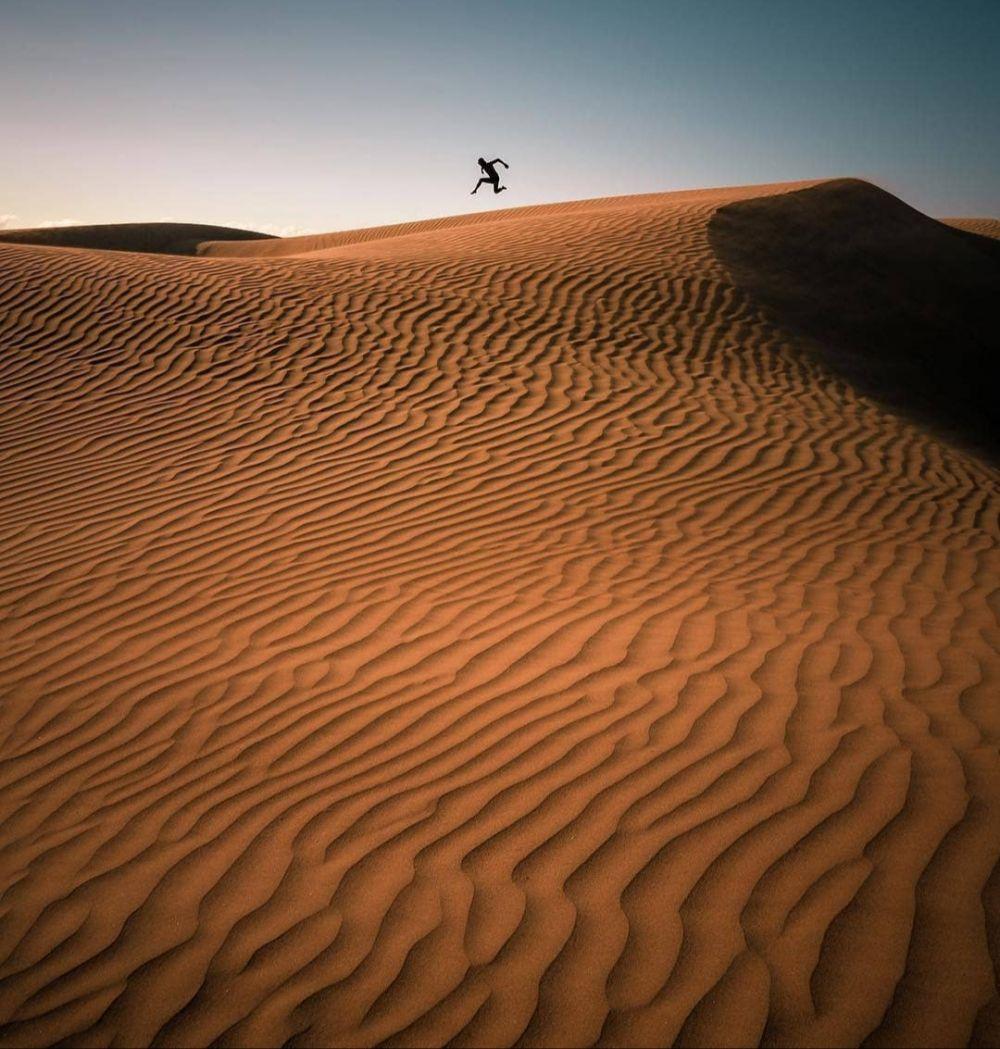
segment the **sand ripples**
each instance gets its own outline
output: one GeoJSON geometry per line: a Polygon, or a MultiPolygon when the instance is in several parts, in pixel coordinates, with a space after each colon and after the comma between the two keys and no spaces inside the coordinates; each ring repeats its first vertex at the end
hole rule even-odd
{"type": "MultiPolygon", "coordinates": [[[[999,1029],[995,981],[1000,827],[996,650],[997,474],[989,466],[886,411],[813,363],[727,274],[708,241],[711,215],[742,192],[623,199],[298,243],[294,258],[185,258],[0,244],[1,682],[0,1018],[3,1044],[644,1044],[991,1042],[999,1029]]],[[[202,247],[209,254],[248,255],[250,242],[202,247]]]]}

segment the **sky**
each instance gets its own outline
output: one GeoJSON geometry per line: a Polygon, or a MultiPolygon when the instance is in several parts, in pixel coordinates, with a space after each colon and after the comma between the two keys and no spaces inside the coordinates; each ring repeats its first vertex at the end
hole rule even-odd
{"type": "Polygon", "coordinates": [[[169,220],[231,225],[279,234],[345,229],[494,208],[620,194],[844,176],[868,178],[931,215],[1000,215],[1000,0],[493,0],[0,0],[0,226],[169,220]],[[508,160],[507,193],[470,196],[480,155],[508,160]]]}

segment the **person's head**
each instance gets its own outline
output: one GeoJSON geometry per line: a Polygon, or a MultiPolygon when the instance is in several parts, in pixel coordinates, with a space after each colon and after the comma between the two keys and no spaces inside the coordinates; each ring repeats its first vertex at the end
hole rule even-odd
{"type": "Polygon", "coordinates": [[[478,163],[481,167],[485,168],[486,164],[484,158],[480,157],[478,159],[478,163]]]}

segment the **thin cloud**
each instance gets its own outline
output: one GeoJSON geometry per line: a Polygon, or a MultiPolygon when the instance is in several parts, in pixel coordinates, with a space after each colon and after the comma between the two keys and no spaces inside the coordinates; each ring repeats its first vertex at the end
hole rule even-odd
{"type": "Polygon", "coordinates": [[[82,224],[81,220],[71,218],[47,220],[40,222],[33,226],[25,227],[19,216],[14,214],[0,214],[0,229],[33,228],[54,228],[78,225],[82,224]]]}
{"type": "Polygon", "coordinates": [[[269,223],[243,223],[225,222],[224,225],[232,228],[247,229],[279,237],[294,237],[307,235],[319,232],[315,229],[292,225],[281,225],[269,223]]]}
{"type": "Polygon", "coordinates": [[[282,226],[269,224],[265,224],[259,228],[259,232],[269,233],[279,237],[293,237],[309,235],[317,232],[314,229],[295,225],[288,225],[282,226]]]}

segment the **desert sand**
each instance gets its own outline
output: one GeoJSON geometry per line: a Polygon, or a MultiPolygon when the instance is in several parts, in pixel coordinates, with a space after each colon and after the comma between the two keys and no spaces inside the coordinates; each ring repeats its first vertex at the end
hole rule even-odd
{"type": "Polygon", "coordinates": [[[997,351],[1000,223],[971,219],[936,222],[865,182],[835,181],[572,202],[290,240],[207,227],[134,226],[10,233],[0,238],[0,1038],[2,1046],[683,1045],[996,1045],[1000,1040],[1000,667],[997,614],[999,473],[986,364],[997,351]]]}

